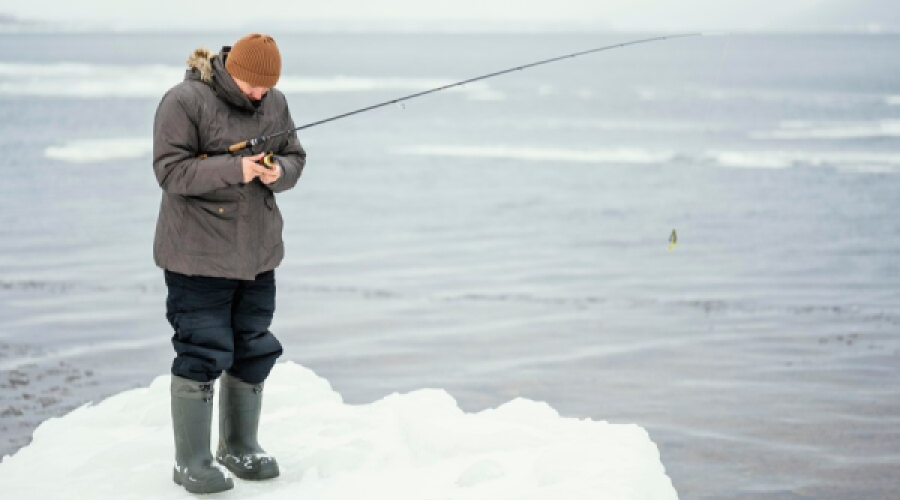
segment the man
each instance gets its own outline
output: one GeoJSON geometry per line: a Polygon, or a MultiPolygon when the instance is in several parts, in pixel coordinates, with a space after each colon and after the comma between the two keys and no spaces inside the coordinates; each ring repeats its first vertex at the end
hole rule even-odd
{"type": "Polygon", "coordinates": [[[281,56],[275,41],[268,35],[250,34],[215,55],[202,48],[190,55],[185,79],[162,97],[154,123],[153,169],[163,192],[154,245],[155,263],[163,269],[168,290],[166,305],[167,318],[175,332],[172,341],[177,354],[172,365],[171,404],[176,453],[174,480],[192,493],[213,493],[233,488],[231,476],[214,462],[210,450],[213,384],[220,377],[218,462],[242,479],[260,480],[277,477],[280,471],[274,458],[266,454],[256,440],[264,382],[283,349],[269,329],[275,307],[275,269],[283,259],[282,219],[275,195],[295,186],[305,164],[306,155],[293,132],[260,145],[276,155],[270,168],[258,163],[264,155],[237,156],[228,153],[228,146],[248,139],[294,128],[284,95],[274,88],[280,76],[281,56]]]}

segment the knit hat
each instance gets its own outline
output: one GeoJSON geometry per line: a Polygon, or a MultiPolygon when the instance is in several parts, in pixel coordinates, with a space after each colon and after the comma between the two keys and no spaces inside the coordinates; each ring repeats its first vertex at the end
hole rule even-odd
{"type": "Polygon", "coordinates": [[[278,81],[281,71],[281,58],[279,50],[273,38],[267,35],[253,33],[240,38],[233,46],[228,54],[225,63],[226,70],[234,77],[244,81],[255,87],[273,88],[278,81]]]}

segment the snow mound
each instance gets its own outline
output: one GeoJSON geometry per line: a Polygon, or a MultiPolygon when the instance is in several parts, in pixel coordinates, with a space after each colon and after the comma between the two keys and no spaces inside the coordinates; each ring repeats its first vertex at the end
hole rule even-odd
{"type": "MultiPolygon", "coordinates": [[[[272,481],[252,482],[236,480],[235,489],[212,497],[319,500],[368,498],[397,500],[480,499],[678,499],[661,462],[657,448],[642,427],[560,417],[548,404],[520,399],[477,413],[463,413],[452,397],[442,390],[426,389],[406,394],[394,394],[368,405],[346,405],[328,382],[304,367],[291,363],[277,364],[268,382],[260,435],[264,447],[279,460],[283,476],[272,481]]],[[[169,375],[157,377],[149,387],[127,391],[93,406],[84,406],[61,418],[48,420],[35,431],[33,443],[0,464],[0,490],[18,500],[60,498],[99,500],[196,498],[173,483],[171,476],[174,452],[169,410],[169,375]]]]}

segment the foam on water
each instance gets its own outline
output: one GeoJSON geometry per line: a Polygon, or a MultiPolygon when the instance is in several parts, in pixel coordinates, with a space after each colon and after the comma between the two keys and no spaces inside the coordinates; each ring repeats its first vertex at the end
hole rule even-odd
{"type": "Polygon", "coordinates": [[[630,149],[626,148],[599,150],[582,150],[555,148],[517,147],[499,145],[495,146],[456,146],[422,145],[400,147],[392,149],[392,153],[406,155],[441,156],[470,158],[509,159],[531,161],[551,161],[585,163],[614,163],[651,164],[671,161],[674,157],[674,153],[666,152],[654,152],[638,149],[630,149]]]}
{"type": "Polygon", "coordinates": [[[900,105],[900,96],[887,96],[883,94],[856,92],[845,92],[782,90],[743,88],[729,88],[697,85],[697,86],[675,88],[671,87],[639,86],[634,89],[635,98],[647,102],[711,102],[720,107],[722,103],[769,104],[800,105],[830,108],[874,104],[900,105]]]}
{"type": "Polygon", "coordinates": [[[502,159],[570,163],[623,164],[656,164],[667,163],[692,164],[728,168],[755,169],[784,169],[798,167],[826,167],[848,172],[865,173],[888,173],[900,171],[900,154],[856,152],[762,151],[657,151],[633,148],[593,149],[578,149],[519,147],[503,145],[491,146],[464,146],[421,145],[391,148],[393,154],[482,159],[502,159]]]}
{"type": "Polygon", "coordinates": [[[44,156],[54,160],[77,164],[105,162],[128,159],[140,158],[150,154],[152,150],[152,143],[150,139],[145,137],[127,137],[125,138],[114,138],[98,140],[85,140],[71,141],[60,145],[50,146],[45,149],[44,156]]]}
{"type": "MultiPolygon", "coordinates": [[[[632,148],[589,149],[521,147],[505,145],[480,146],[474,145],[416,145],[390,148],[390,153],[402,155],[465,158],[476,159],[498,159],[570,163],[653,165],[670,163],[703,165],[726,168],[755,169],[784,169],[798,167],[824,167],[852,173],[889,173],[900,172],[900,154],[860,152],[792,151],[673,151],[632,148]]],[[[96,140],[79,140],[47,147],[44,152],[45,157],[53,160],[77,164],[106,162],[144,157],[152,152],[152,144],[147,138],[131,137],[96,140]]]]}
{"type": "Polygon", "coordinates": [[[587,131],[622,132],[665,134],[686,134],[696,132],[716,132],[734,129],[734,125],[720,122],[664,121],[660,120],[618,119],[620,120],[573,117],[525,117],[512,121],[506,120],[503,124],[504,128],[527,131],[566,130],[581,132],[587,131]]]}
{"type": "Polygon", "coordinates": [[[900,137],[900,121],[892,120],[883,120],[879,121],[853,122],[823,122],[789,121],[780,123],[777,129],[769,131],[753,132],[750,137],[757,139],[781,139],[785,140],[808,139],[835,140],[895,137],[900,137]]]}
{"type": "Polygon", "coordinates": [[[159,98],[170,87],[183,78],[184,69],[166,65],[104,65],[69,62],[50,64],[16,63],[0,63],[0,95],[24,96],[99,98],[114,97],[150,97],[159,98]]]}
{"type": "Polygon", "coordinates": [[[833,152],[783,151],[714,151],[704,154],[705,158],[714,165],[730,168],[761,169],[783,169],[797,167],[824,167],[835,168],[842,171],[864,173],[877,173],[896,172],[900,171],[900,154],[856,152],[833,152]]]}
{"type": "MultiPolygon", "coordinates": [[[[660,461],[659,450],[640,426],[561,417],[548,404],[520,399],[477,413],[464,413],[453,398],[442,390],[428,389],[393,395],[366,405],[346,405],[327,381],[297,364],[277,364],[268,382],[259,440],[280,463],[281,478],[263,483],[236,481],[232,495],[273,499],[330,499],[387,498],[394,499],[449,498],[460,499],[493,498],[549,499],[608,498],[654,500],[675,500],[678,496],[660,461]]],[[[174,453],[169,406],[169,375],[158,377],[149,388],[129,390],[92,407],[84,406],[62,418],[48,420],[35,431],[34,442],[0,464],[0,482],[20,500],[67,497],[96,500],[130,498],[145,499],[185,498],[185,492],[170,479],[174,453]]]]}

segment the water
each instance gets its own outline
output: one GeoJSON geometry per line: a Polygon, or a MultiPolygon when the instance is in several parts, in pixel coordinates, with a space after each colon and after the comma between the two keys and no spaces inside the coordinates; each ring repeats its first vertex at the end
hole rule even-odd
{"type": "MultiPolygon", "coordinates": [[[[286,261],[278,271],[279,297],[274,330],[286,347],[286,356],[327,377],[348,402],[370,402],[394,391],[444,387],[472,412],[521,396],[546,401],[565,415],[646,426],[682,499],[895,498],[900,487],[900,219],[896,218],[900,185],[900,36],[734,36],[677,40],[606,52],[489,80],[303,131],[310,162],[296,189],[278,197],[285,217],[286,261]],[[680,235],[675,250],[666,250],[672,228],[680,235]]],[[[10,453],[27,442],[34,425],[67,409],[140,384],[167,370],[171,358],[162,273],[152,264],[151,245],[160,195],[148,159],[153,115],[161,93],[181,78],[183,61],[198,44],[217,49],[241,34],[215,35],[0,35],[0,173],[0,435],[0,453],[10,453]]],[[[544,58],[638,38],[624,35],[276,35],[284,56],[283,88],[298,125],[441,84],[544,58]]]]}

